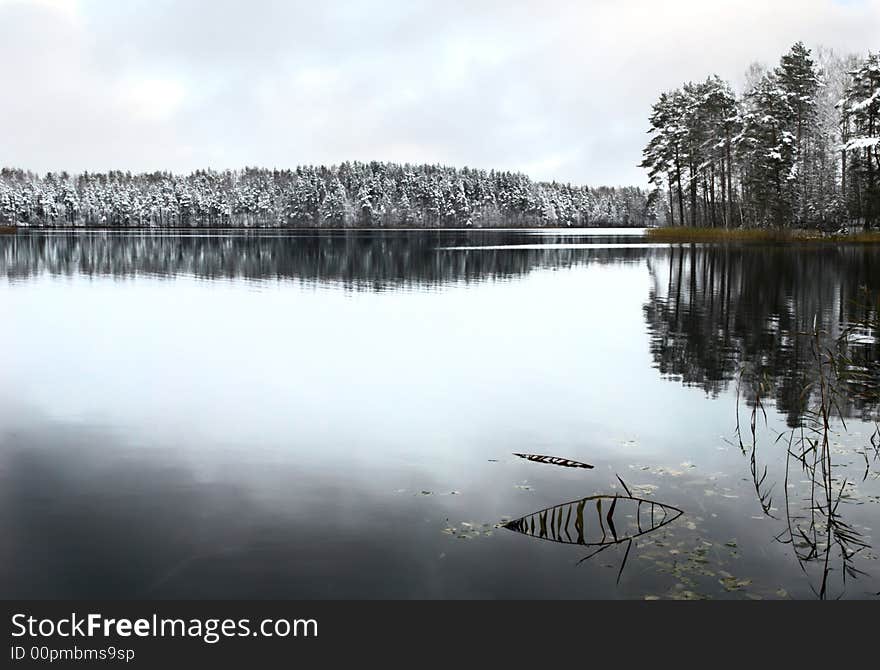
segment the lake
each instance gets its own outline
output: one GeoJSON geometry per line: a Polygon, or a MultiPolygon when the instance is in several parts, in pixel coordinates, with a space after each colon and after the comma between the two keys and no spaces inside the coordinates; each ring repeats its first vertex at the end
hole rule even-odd
{"type": "Polygon", "coordinates": [[[880,349],[874,328],[853,326],[868,317],[880,291],[880,246],[671,245],[650,243],[637,229],[505,231],[26,231],[0,236],[0,557],[0,597],[14,598],[873,598],[880,590],[875,534],[880,517],[880,438],[876,432],[880,349]],[[842,385],[830,382],[822,348],[844,334],[850,342],[844,367],[860,374],[842,385]],[[833,387],[838,412],[824,434],[811,431],[817,409],[833,387]]]}

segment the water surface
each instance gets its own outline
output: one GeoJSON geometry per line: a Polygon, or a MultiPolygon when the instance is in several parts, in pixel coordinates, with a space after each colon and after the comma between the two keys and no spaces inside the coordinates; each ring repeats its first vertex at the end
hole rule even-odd
{"type": "Polygon", "coordinates": [[[808,522],[813,478],[786,460],[785,431],[804,422],[803,386],[819,374],[806,332],[816,326],[828,340],[859,319],[880,288],[880,251],[868,246],[657,245],[633,231],[520,231],[180,232],[25,232],[0,237],[0,348],[6,353],[0,375],[0,592],[3,597],[532,598],[870,598],[880,592],[880,571],[872,537],[880,508],[880,464],[870,443],[876,419],[877,340],[867,331],[852,347],[853,362],[868,371],[868,383],[849,389],[840,406],[848,424],[833,423],[834,482],[844,490],[835,509],[864,546],[809,548],[792,528],[825,529],[821,517],[808,522]],[[759,391],[768,417],[759,416],[755,446],[749,433],[750,399],[759,391]],[[646,516],[651,502],[682,512],[654,528],[646,516]],[[594,466],[585,468],[519,457],[515,453],[559,457],[594,466]],[[743,446],[736,435],[738,374],[749,371],[739,404],[743,446]],[[555,509],[542,536],[539,510],[555,509]],[[583,537],[574,529],[581,500],[583,537]]]}

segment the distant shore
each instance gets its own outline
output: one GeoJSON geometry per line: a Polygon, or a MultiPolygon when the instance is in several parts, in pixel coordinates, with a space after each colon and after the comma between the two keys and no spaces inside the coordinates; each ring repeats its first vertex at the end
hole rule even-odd
{"type": "Polygon", "coordinates": [[[566,231],[613,230],[629,230],[640,231],[645,230],[644,226],[627,225],[606,223],[594,225],[530,224],[523,223],[519,225],[463,225],[431,226],[395,225],[376,226],[360,225],[332,225],[318,226],[296,225],[237,225],[209,224],[193,226],[179,225],[166,225],[160,226],[140,225],[32,225],[0,224],[0,234],[12,234],[18,231],[43,231],[66,232],[89,231],[151,232],[220,231],[262,231],[289,232],[293,231],[306,232],[331,231],[398,231],[402,232],[457,231],[463,232],[478,231],[526,231],[530,230],[557,231],[563,235],[566,231]]]}
{"type": "Polygon", "coordinates": [[[302,166],[292,169],[245,168],[237,170],[197,170],[187,174],[160,172],[134,174],[122,171],[38,174],[15,168],[0,168],[0,225],[16,223],[33,226],[182,227],[321,227],[360,228],[413,227],[418,228],[457,227],[471,220],[474,227],[597,225],[620,221],[639,227],[656,222],[650,193],[639,187],[594,187],[567,183],[535,181],[522,173],[431,165],[372,162],[346,162],[333,166],[302,166]]]}
{"type": "Polygon", "coordinates": [[[659,242],[682,243],[713,242],[766,242],[799,243],[812,242],[857,243],[861,244],[880,243],[880,231],[863,231],[851,233],[828,233],[818,229],[765,229],[761,228],[747,229],[734,229],[699,227],[664,227],[646,229],[646,238],[659,242]]]}

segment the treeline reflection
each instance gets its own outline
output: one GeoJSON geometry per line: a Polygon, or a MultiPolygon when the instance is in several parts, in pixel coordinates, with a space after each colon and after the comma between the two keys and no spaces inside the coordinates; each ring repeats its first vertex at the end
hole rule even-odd
{"type": "Polygon", "coordinates": [[[613,238],[518,233],[451,231],[424,232],[380,231],[342,231],[286,234],[257,232],[208,234],[128,233],[29,233],[0,236],[0,273],[11,279],[26,278],[42,274],[127,277],[143,275],[162,276],[188,275],[206,279],[297,280],[306,283],[338,283],[358,289],[376,290],[409,285],[434,285],[511,278],[543,268],[562,268],[589,263],[640,262],[645,258],[646,248],[619,246],[620,236],[612,239],[618,246],[603,244],[613,238]]]}
{"type": "Polygon", "coordinates": [[[653,282],[644,311],[650,334],[650,347],[656,365],[662,374],[715,395],[735,384],[742,369],[743,398],[772,398],[791,426],[797,425],[809,400],[803,390],[818,378],[818,361],[809,333],[820,330],[823,346],[838,346],[842,341],[853,368],[860,371],[860,386],[851,388],[843,415],[876,418],[880,380],[877,309],[880,292],[880,251],[865,246],[690,246],[676,246],[649,254],[648,263],[653,282]]]}

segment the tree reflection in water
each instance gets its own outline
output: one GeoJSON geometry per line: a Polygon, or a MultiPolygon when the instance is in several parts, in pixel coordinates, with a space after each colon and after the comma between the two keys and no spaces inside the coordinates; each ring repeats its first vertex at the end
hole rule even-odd
{"type": "Polygon", "coordinates": [[[875,428],[863,450],[865,481],[880,458],[880,428],[876,427],[880,402],[880,343],[880,275],[876,251],[856,246],[681,246],[670,247],[667,256],[648,256],[654,285],[644,309],[650,332],[652,355],[661,374],[716,396],[732,384],[736,386],[736,436],[739,448],[748,456],[756,496],[766,516],[777,518],[774,498],[783,497],[783,529],[775,539],[790,546],[818,598],[841,597],[849,581],[863,574],[856,562],[870,548],[869,539],[844,517],[845,505],[860,502],[855,483],[835,457],[840,451],[835,441],[847,433],[847,419],[874,422],[875,428]],[[766,402],[772,402],[785,417],[788,429],[772,435],[767,421],[766,402]],[[749,411],[747,432],[740,416],[742,399],[749,411]],[[766,449],[786,449],[782,460],[766,449]],[[768,469],[781,460],[784,466],[782,473],[768,469]]]}

